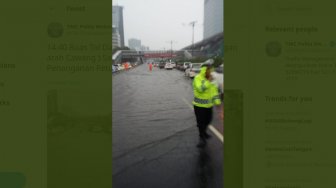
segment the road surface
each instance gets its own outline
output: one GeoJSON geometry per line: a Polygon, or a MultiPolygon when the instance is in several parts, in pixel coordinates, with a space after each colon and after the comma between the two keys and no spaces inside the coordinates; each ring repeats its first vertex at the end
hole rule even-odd
{"type": "Polygon", "coordinates": [[[223,135],[223,116],[221,115],[222,109],[214,112],[214,119],[212,123],[215,131],[207,130],[212,136],[205,148],[197,148],[196,146],[199,141],[195,117],[193,112],[191,103],[193,98],[191,79],[185,77],[183,72],[176,70],[167,70],[155,68],[150,72],[147,65],[143,64],[128,71],[121,72],[113,75],[112,80],[113,85],[112,142],[113,147],[112,150],[113,158],[112,162],[113,172],[113,188],[223,188],[223,143],[218,136],[218,132],[223,135]],[[217,136],[213,133],[217,131],[217,136]]]}

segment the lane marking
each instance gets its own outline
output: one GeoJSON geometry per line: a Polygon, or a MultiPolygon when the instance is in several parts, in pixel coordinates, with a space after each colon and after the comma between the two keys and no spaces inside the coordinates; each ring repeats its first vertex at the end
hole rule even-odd
{"type": "Polygon", "coordinates": [[[193,106],[184,98],[181,99],[189,106],[191,110],[193,110],[193,106]]]}
{"type": "MultiPolygon", "coordinates": [[[[212,125],[210,123],[209,127],[210,131],[212,131],[219,140],[223,143],[224,143],[224,138],[222,134],[212,125]]],[[[193,106],[184,98],[181,99],[189,106],[189,107],[193,112],[193,106]]]]}
{"type": "Polygon", "coordinates": [[[224,138],[222,134],[214,127],[213,127],[210,123],[209,128],[217,137],[223,144],[224,142],[224,138]]]}

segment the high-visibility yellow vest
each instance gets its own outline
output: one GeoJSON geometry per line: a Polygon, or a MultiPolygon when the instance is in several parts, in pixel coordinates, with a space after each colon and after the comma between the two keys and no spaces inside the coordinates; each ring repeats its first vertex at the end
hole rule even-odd
{"type": "Polygon", "coordinates": [[[194,97],[193,104],[196,106],[206,108],[210,108],[214,105],[219,105],[221,104],[220,97],[219,97],[217,85],[212,83],[208,80],[206,79],[205,74],[207,68],[206,67],[202,67],[200,73],[194,78],[193,83],[194,97]]]}

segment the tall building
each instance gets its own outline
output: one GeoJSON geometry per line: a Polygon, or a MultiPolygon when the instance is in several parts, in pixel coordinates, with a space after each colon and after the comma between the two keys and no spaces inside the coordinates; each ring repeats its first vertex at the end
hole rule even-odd
{"type": "Polygon", "coordinates": [[[149,47],[147,46],[141,45],[141,51],[149,51],[149,47]]]}
{"type": "Polygon", "coordinates": [[[141,40],[132,38],[133,39],[129,39],[128,42],[128,46],[130,49],[140,51],[141,49],[141,40]]]}
{"type": "Polygon", "coordinates": [[[223,1],[225,0],[204,0],[204,30],[203,35],[204,39],[208,38],[223,31],[223,1]]]}
{"type": "Polygon", "coordinates": [[[120,46],[123,47],[125,46],[124,41],[124,30],[123,13],[123,7],[121,6],[113,6],[112,15],[112,25],[114,25],[117,29],[120,36],[120,46]]]}
{"type": "Polygon", "coordinates": [[[119,47],[121,47],[120,39],[120,35],[118,29],[118,28],[113,25],[112,28],[112,48],[119,47]]]}

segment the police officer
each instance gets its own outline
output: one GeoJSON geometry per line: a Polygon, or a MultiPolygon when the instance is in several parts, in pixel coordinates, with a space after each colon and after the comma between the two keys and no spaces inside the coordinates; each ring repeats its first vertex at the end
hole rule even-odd
{"type": "Polygon", "coordinates": [[[211,65],[204,64],[206,65],[202,65],[200,72],[194,79],[193,82],[194,98],[193,102],[195,115],[196,116],[197,126],[199,130],[200,143],[196,147],[204,147],[206,144],[206,139],[210,138],[210,135],[206,131],[208,126],[212,120],[212,107],[215,105],[220,105],[221,103],[220,98],[218,93],[218,89],[216,84],[212,83],[213,77],[212,79],[211,73],[212,69],[211,65]]]}

